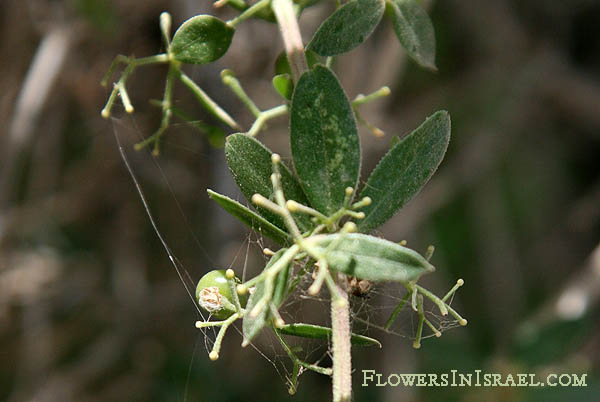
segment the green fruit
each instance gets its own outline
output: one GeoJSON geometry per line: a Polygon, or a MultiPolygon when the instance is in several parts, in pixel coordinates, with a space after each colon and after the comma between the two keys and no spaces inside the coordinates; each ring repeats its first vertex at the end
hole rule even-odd
{"type": "MultiPolygon", "coordinates": [[[[226,319],[236,312],[235,305],[234,296],[232,292],[232,287],[227,279],[225,270],[212,270],[203,276],[198,282],[196,290],[196,298],[200,306],[205,310],[218,319],[226,319]]],[[[246,305],[247,296],[240,296],[239,299],[242,307],[246,305]]],[[[240,281],[236,278],[232,279],[234,287],[240,281]]]]}

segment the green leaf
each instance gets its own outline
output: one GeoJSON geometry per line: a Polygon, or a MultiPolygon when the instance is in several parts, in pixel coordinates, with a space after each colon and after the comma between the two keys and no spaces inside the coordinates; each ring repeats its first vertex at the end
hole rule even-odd
{"type": "Polygon", "coordinates": [[[375,281],[390,281],[403,282],[416,281],[422,275],[436,270],[425,258],[415,251],[387,240],[364,234],[354,233],[348,234],[318,235],[307,239],[308,245],[314,247],[316,251],[323,254],[328,264],[329,268],[360,279],[375,281]]]}
{"type": "MultiPolygon", "coordinates": [[[[248,301],[245,309],[246,313],[243,318],[242,330],[245,342],[250,342],[262,329],[268,322],[271,316],[270,309],[268,304],[264,307],[256,317],[251,317],[250,313],[254,307],[265,294],[265,282],[261,281],[254,287],[254,291],[248,301]]],[[[289,279],[292,263],[290,262],[287,266],[280,271],[275,279],[275,285],[273,290],[272,301],[278,307],[286,300],[282,297],[287,289],[287,284],[289,279]]],[[[281,249],[273,255],[265,267],[266,270],[278,261],[287,249],[281,249]]]]}
{"type": "Polygon", "coordinates": [[[374,30],[380,21],[385,9],[385,0],[352,0],[341,7],[325,20],[319,28],[310,42],[307,47],[322,56],[332,56],[347,52],[355,48],[367,39],[374,30]]]}
{"type": "Polygon", "coordinates": [[[304,192],[313,207],[326,215],[330,215],[342,206],[346,187],[356,187],[359,176],[361,157],[359,139],[354,115],[349,101],[333,72],[324,66],[317,65],[314,69],[303,74],[298,82],[292,98],[290,123],[291,147],[294,165],[304,192]]]}
{"type": "Polygon", "coordinates": [[[282,245],[286,245],[290,244],[291,240],[290,236],[285,232],[269,222],[265,219],[246,207],[228,197],[207,189],[208,195],[230,214],[254,230],[282,245]]]}
{"type": "Polygon", "coordinates": [[[285,99],[290,100],[292,96],[294,86],[293,81],[290,74],[280,74],[273,77],[272,82],[273,86],[280,95],[285,99]]]}
{"type": "MultiPolygon", "coordinates": [[[[289,324],[285,325],[281,328],[277,329],[282,334],[295,336],[314,339],[331,339],[332,334],[332,330],[331,328],[310,324],[296,323],[294,324],[289,324]]],[[[375,345],[381,348],[382,346],[380,342],[376,339],[365,336],[352,333],[351,336],[351,344],[359,346],[371,346],[375,345]]]]}
{"type": "Polygon", "coordinates": [[[170,51],[176,60],[186,63],[193,64],[204,64],[209,63],[218,59],[225,54],[231,43],[235,30],[219,19],[209,15],[199,15],[189,19],[182,24],[175,33],[171,44],[170,51]]]}
{"type": "Polygon", "coordinates": [[[451,124],[449,114],[445,111],[439,111],[432,115],[418,128],[395,145],[381,160],[369,178],[359,197],[369,196],[372,200],[372,204],[360,210],[366,214],[365,218],[358,222],[360,232],[367,232],[376,228],[388,220],[414,196],[418,193],[431,177],[443,159],[450,139],[451,124]]]}
{"type": "MultiPolygon", "coordinates": [[[[269,199],[273,199],[273,190],[270,177],[272,173],[271,151],[253,137],[238,133],[228,136],[226,140],[225,153],[229,168],[241,191],[249,202],[254,194],[258,193],[269,199]]],[[[280,162],[281,181],[285,197],[289,200],[294,200],[305,205],[308,201],[297,180],[284,164],[280,162]]],[[[282,229],[286,230],[282,218],[263,208],[257,207],[258,212],[272,223],[282,229]]],[[[313,226],[308,215],[294,214],[297,224],[303,232],[313,226]]]]}
{"type": "Polygon", "coordinates": [[[409,56],[421,66],[433,70],[437,70],[435,64],[435,35],[432,23],[427,14],[416,0],[386,0],[386,14],[392,21],[395,32],[401,44],[407,52],[409,56]]]}
{"type": "MultiPolygon", "coordinates": [[[[288,287],[293,271],[293,263],[288,264],[280,271],[275,279],[275,282],[273,296],[273,301],[274,305],[278,308],[284,303],[287,298],[288,294],[288,287]]],[[[278,256],[277,259],[281,257],[286,250],[287,249],[281,249],[272,257],[278,256]]]]}

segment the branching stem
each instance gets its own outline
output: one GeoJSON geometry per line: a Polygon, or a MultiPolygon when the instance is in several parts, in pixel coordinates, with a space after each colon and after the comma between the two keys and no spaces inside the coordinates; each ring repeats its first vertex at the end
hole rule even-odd
{"type": "Polygon", "coordinates": [[[304,48],[292,0],[272,0],[271,4],[279,26],[284,43],[286,53],[292,72],[294,82],[297,82],[303,72],[308,69],[304,48]]]}

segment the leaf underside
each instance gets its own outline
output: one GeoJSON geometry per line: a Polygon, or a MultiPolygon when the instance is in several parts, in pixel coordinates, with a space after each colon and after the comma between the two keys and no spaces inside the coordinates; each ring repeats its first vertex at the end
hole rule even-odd
{"type": "Polygon", "coordinates": [[[410,134],[394,145],[381,160],[368,179],[365,187],[360,194],[361,198],[367,196],[372,199],[372,204],[360,210],[365,213],[366,217],[358,222],[359,231],[368,232],[378,227],[387,221],[415,195],[421,190],[436,170],[444,157],[450,139],[451,125],[449,114],[445,111],[440,111],[427,118],[425,122],[410,134]]]}
{"type": "MultiPolygon", "coordinates": [[[[265,282],[261,281],[254,287],[254,291],[250,297],[246,306],[246,314],[244,315],[242,325],[244,340],[250,342],[262,329],[268,322],[270,318],[270,312],[268,304],[263,308],[256,317],[251,317],[250,313],[254,307],[265,294],[265,282]]],[[[292,264],[291,262],[280,271],[275,279],[275,285],[273,290],[272,301],[278,308],[284,301],[292,269],[292,264]]],[[[271,257],[265,268],[266,270],[278,261],[287,249],[281,249],[271,257]]]]}
{"type": "Polygon", "coordinates": [[[386,5],[386,14],[392,21],[395,33],[400,43],[407,52],[410,57],[421,66],[435,71],[437,69],[435,65],[435,49],[436,45],[434,29],[430,19],[424,9],[420,6],[416,0],[387,0],[386,5]]]}
{"type": "MultiPolygon", "coordinates": [[[[238,186],[246,199],[250,202],[253,195],[257,193],[269,199],[273,199],[273,189],[270,177],[273,171],[271,158],[272,152],[257,140],[247,135],[238,133],[228,136],[226,140],[225,151],[228,166],[238,186]]],[[[308,202],[304,193],[297,180],[283,162],[280,164],[281,182],[286,199],[305,204],[308,202]]],[[[257,207],[257,211],[270,222],[282,229],[287,231],[282,218],[263,208],[257,207]]],[[[302,231],[308,230],[313,225],[307,215],[294,214],[295,220],[302,231]]]]}
{"type": "MultiPolygon", "coordinates": [[[[281,334],[314,339],[331,339],[332,333],[332,329],[330,328],[312,324],[296,323],[284,325],[282,328],[277,329],[281,334]]],[[[375,345],[381,348],[382,346],[380,342],[376,339],[369,337],[352,333],[351,334],[351,344],[358,346],[371,346],[375,345]]]]}
{"type": "Polygon", "coordinates": [[[280,245],[287,245],[291,243],[291,239],[288,234],[262,217],[236,201],[228,197],[207,189],[210,198],[217,202],[220,206],[237,219],[262,235],[271,239],[280,245]]]}
{"type": "Polygon", "coordinates": [[[385,9],[385,0],[352,0],[341,7],[325,20],[319,28],[312,39],[307,48],[313,50],[321,56],[332,56],[347,52],[355,48],[367,39],[374,30],[380,21],[385,9]]]}
{"type": "Polygon", "coordinates": [[[291,149],[295,168],[304,191],[312,207],[329,216],[343,205],[345,187],[355,187],[358,181],[361,159],[359,139],[354,115],[348,99],[333,72],[324,66],[318,65],[313,70],[305,72],[298,82],[292,98],[290,122],[291,149]]]}
{"type": "Polygon", "coordinates": [[[318,252],[324,255],[330,269],[361,279],[376,281],[410,282],[418,280],[422,275],[436,270],[425,258],[415,251],[387,240],[364,234],[355,233],[353,234],[343,234],[321,235],[314,236],[311,240],[318,252]]]}

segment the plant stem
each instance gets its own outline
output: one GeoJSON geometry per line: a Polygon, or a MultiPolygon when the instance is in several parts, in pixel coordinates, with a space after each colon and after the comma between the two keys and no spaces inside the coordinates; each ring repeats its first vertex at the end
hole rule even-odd
{"type": "Polygon", "coordinates": [[[253,137],[262,129],[267,120],[269,120],[287,113],[288,109],[288,105],[281,105],[261,112],[251,127],[247,134],[253,137]]]}
{"type": "Polygon", "coordinates": [[[346,303],[340,303],[340,299],[336,300],[332,297],[331,310],[332,331],[333,389],[333,402],[349,402],[351,399],[352,388],[351,375],[351,344],[349,314],[349,306],[347,294],[340,289],[339,293],[343,295],[343,299],[346,303]]]}
{"type": "Polygon", "coordinates": [[[234,27],[239,23],[251,17],[265,8],[269,5],[270,0],[261,0],[245,10],[243,13],[229,21],[227,23],[229,26],[234,27]]]}
{"type": "Polygon", "coordinates": [[[179,70],[178,73],[178,77],[182,83],[190,89],[194,94],[202,105],[217,118],[232,128],[237,130],[241,129],[237,122],[214,101],[191,79],[184,73],[179,70]]]}
{"type": "Polygon", "coordinates": [[[308,69],[304,48],[292,0],[272,0],[271,5],[279,26],[284,43],[285,49],[292,72],[294,82],[297,82],[303,72],[308,69]]]}

